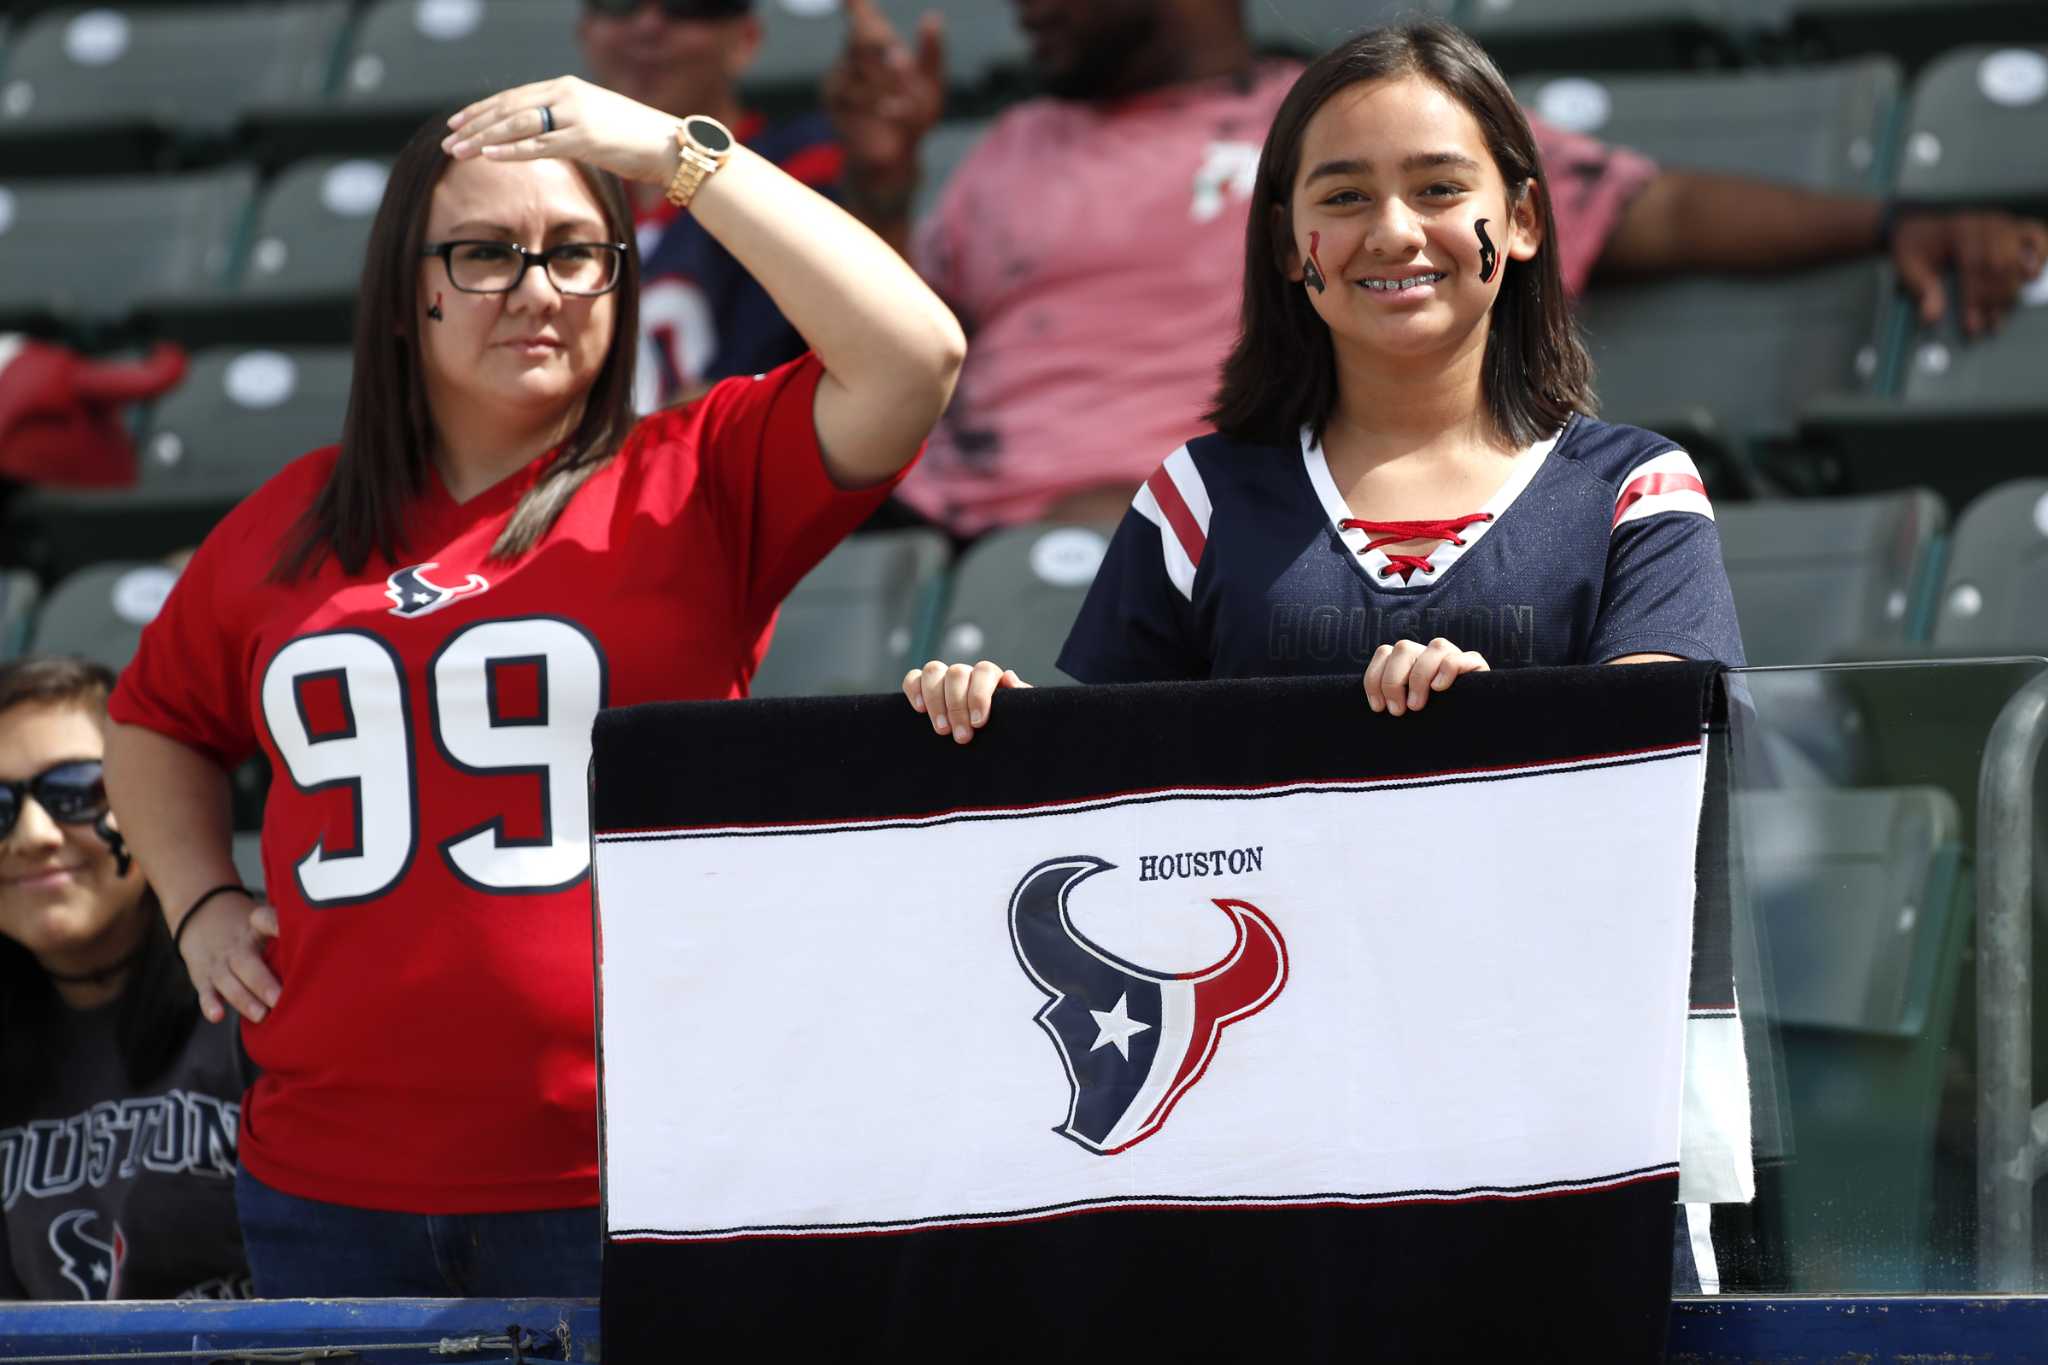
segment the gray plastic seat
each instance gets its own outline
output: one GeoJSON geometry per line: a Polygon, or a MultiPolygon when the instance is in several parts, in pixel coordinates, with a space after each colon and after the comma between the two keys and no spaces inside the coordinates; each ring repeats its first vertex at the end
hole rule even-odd
{"type": "Polygon", "coordinates": [[[325,91],[348,12],[346,0],[296,0],[282,5],[98,6],[57,9],[30,19],[7,48],[4,77],[0,77],[0,162],[22,169],[56,171],[142,169],[163,139],[223,140],[247,112],[267,105],[315,98],[325,91]]]}
{"type": "Polygon", "coordinates": [[[157,615],[178,574],[161,564],[128,560],[96,563],[63,579],[48,596],[40,613],[31,648],[35,653],[75,655],[91,659],[118,671],[133,657],[143,628],[157,615]]]}
{"type": "Polygon", "coordinates": [[[2044,357],[2048,357],[2048,268],[2023,290],[2020,303],[1996,333],[1965,342],[1953,315],[1907,342],[1896,394],[1822,397],[1809,405],[1801,420],[1807,442],[1836,449],[1850,486],[1871,490],[1926,482],[1959,507],[2003,481],[2032,475],[2043,468],[2043,440],[2048,431],[2048,387],[2043,386],[2044,357]]]}
{"type": "Polygon", "coordinates": [[[1922,489],[1881,496],[1784,500],[1723,504],[1715,509],[1723,552],[1750,665],[1821,664],[1852,650],[1867,651],[1905,644],[1912,636],[1924,575],[1932,571],[1931,553],[1948,520],[1945,507],[1933,492],[1922,489]]]}
{"type": "MultiPolygon", "coordinates": [[[[760,0],[754,7],[765,37],[757,60],[742,79],[749,92],[773,91],[815,108],[819,80],[845,47],[846,23],[841,0],[760,0]]],[[[923,13],[936,10],[945,19],[946,84],[958,90],[972,89],[997,75],[1023,68],[1028,58],[1028,44],[1010,6],[983,0],[879,0],[879,7],[905,42],[915,47],[917,26],[923,13]]]]}
{"type": "Polygon", "coordinates": [[[362,14],[341,66],[335,97],[337,117],[381,115],[408,129],[431,115],[447,115],[474,99],[511,86],[581,71],[581,62],[575,39],[576,9],[555,0],[378,0],[362,14]]]}
{"type": "Polygon", "coordinates": [[[2010,482],[1989,492],[1965,509],[1957,523],[1934,624],[1935,643],[1985,653],[2048,653],[2048,477],[2010,482]]]}
{"type": "Polygon", "coordinates": [[[1776,997],[1762,1003],[1782,1043],[1793,1152],[1778,1177],[1787,1243],[1829,1249],[1817,1272],[1802,1261],[1790,1268],[1796,1293],[1924,1289],[1928,1282],[1936,1123],[1970,917],[1960,812],[1951,794],[1933,786],[1884,790],[1747,793],[1734,800],[1732,814],[1771,965],[1776,997]]]}
{"type": "Polygon", "coordinates": [[[1821,393],[1857,391],[1878,370],[1877,321],[1889,298],[1882,272],[1874,263],[1853,262],[1771,277],[1704,277],[1638,284],[1598,284],[1584,295],[1579,312],[1596,366],[1604,417],[1661,429],[1671,416],[1706,408],[1722,428],[1738,438],[1789,434],[1802,408],[1821,393]]]}
{"type": "Polygon", "coordinates": [[[105,326],[160,303],[172,304],[216,291],[228,276],[256,186],[253,170],[236,167],[189,175],[34,182],[15,180],[0,186],[0,321],[53,320],[75,327],[105,326]]]}
{"type": "Polygon", "coordinates": [[[935,656],[950,662],[994,661],[1014,670],[1025,680],[1039,686],[1065,684],[1072,680],[1056,668],[1056,660],[1098,568],[1115,525],[1096,526],[1037,523],[998,531],[973,544],[957,564],[950,600],[938,636],[935,656]]]}
{"type": "Polygon", "coordinates": [[[1788,30],[1803,47],[1844,55],[1877,52],[1892,54],[1913,69],[1951,44],[1974,42],[2048,42],[2048,7],[2035,0],[1753,0],[1760,23],[1773,29],[1788,30]]]}
{"type": "Polygon", "coordinates": [[[1514,84],[1526,110],[1558,126],[1639,150],[1667,166],[1753,176],[1833,192],[1873,192],[1882,184],[1882,145],[1900,96],[1902,78],[1896,62],[1877,58],[1826,66],[1648,75],[1565,75],[1528,77],[1514,84]]]}
{"type": "Polygon", "coordinates": [[[1312,59],[1360,31],[1406,15],[1429,14],[1451,19],[1455,6],[1452,0],[1246,0],[1246,17],[1253,42],[1263,50],[1292,53],[1312,59]]]}
{"type": "Polygon", "coordinates": [[[331,341],[349,334],[370,227],[380,203],[389,165],[379,160],[325,158],[293,164],[265,189],[258,203],[247,258],[233,296],[243,324],[237,330],[242,337],[275,340],[331,341]]]}
{"type": "Polygon", "coordinates": [[[1465,0],[1457,19],[1504,71],[1577,69],[1632,70],[1710,65],[1726,60],[1737,49],[1745,19],[1744,0],[1465,0]]]}
{"type": "Polygon", "coordinates": [[[1908,110],[1895,192],[1905,200],[2001,205],[2036,212],[2048,210],[2048,46],[1972,46],[1948,53],[1931,64],[1915,85],[1908,110]]]}
{"type": "Polygon", "coordinates": [[[134,487],[112,491],[27,490],[13,501],[4,533],[22,556],[53,579],[95,561],[115,556],[162,555],[196,545],[225,513],[293,458],[339,439],[351,371],[350,353],[340,348],[225,348],[196,354],[184,383],[157,403],[138,441],[138,478],[134,487]]]}
{"type": "Polygon", "coordinates": [[[0,569],[0,661],[14,657],[22,652],[27,643],[40,596],[40,586],[34,575],[26,570],[0,569]]]}
{"type": "Polygon", "coordinates": [[[882,692],[896,689],[928,638],[950,552],[945,537],[936,531],[908,530],[855,536],[834,549],[785,599],[770,650],[749,689],[754,696],[793,696],[882,692]]]}

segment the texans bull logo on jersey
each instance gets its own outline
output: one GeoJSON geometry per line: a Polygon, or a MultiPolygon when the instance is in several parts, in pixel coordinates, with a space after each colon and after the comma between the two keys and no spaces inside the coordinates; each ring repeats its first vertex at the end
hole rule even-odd
{"type": "Polygon", "coordinates": [[[1069,1114],[1057,1131],[1097,1155],[1115,1155],[1158,1132],[1179,1099],[1199,1080],[1215,1054],[1223,1028],[1261,1010],[1279,994],[1287,977],[1286,949],[1278,929],[1262,910],[1244,901],[1218,898],[1213,903],[1234,921],[1235,943],[1220,961],[1201,971],[1178,974],[1151,972],[1122,959],[1081,935],[1072,922],[1068,901],[1075,885],[1114,865],[1086,854],[1041,862],[1024,876],[1013,893],[1009,915],[1014,949],[1027,975],[1051,999],[1035,1016],[1060,1053],[1072,1090],[1069,1114]]]}
{"type": "Polygon", "coordinates": [[[90,1209],[73,1209],[62,1213],[52,1220],[47,1235],[50,1246],[58,1256],[60,1273],[77,1288],[83,1301],[104,1301],[113,1297],[126,1256],[126,1239],[118,1224],[113,1226],[111,1242],[95,1236],[85,1229],[97,1222],[98,1214],[90,1209]]]}
{"type": "Polygon", "coordinates": [[[486,590],[491,585],[480,575],[471,572],[462,586],[445,587],[426,578],[426,572],[438,568],[438,562],[427,562],[395,571],[387,579],[385,594],[393,603],[389,613],[410,619],[430,614],[460,599],[486,590]]]}

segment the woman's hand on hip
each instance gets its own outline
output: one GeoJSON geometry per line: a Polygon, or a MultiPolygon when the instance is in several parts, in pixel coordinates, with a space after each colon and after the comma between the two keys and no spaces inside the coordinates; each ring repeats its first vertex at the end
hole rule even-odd
{"type": "Polygon", "coordinates": [[[441,145],[456,160],[480,156],[495,160],[572,158],[632,180],[666,185],[677,165],[676,118],[572,75],[503,90],[464,108],[449,120],[451,132],[441,145]]]}
{"type": "Polygon", "coordinates": [[[185,927],[178,944],[207,1020],[219,1022],[229,1006],[251,1022],[260,1022],[278,1002],[282,987],[261,956],[266,941],[275,938],[280,930],[275,910],[250,894],[218,896],[219,903],[206,903],[192,912],[200,917],[185,927]]]}
{"type": "Polygon", "coordinates": [[[1431,693],[1445,691],[1462,674],[1490,670],[1487,661],[1478,653],[1461,649],[1441,636],[1424,645],[1408,639],[1376,649],[1363,678],[1363,690],[1371,710],[1397,715],[1424,708],[1431,693]]]}
{"type": "Polygon", "coordinates": [[[922,668],[908,671],[901,686],[913,710],[928,716],[937,735],[951,735],[957,744],[969,743],[974,731],[984,726],[992,713],[993,695],[999,689],[1032,687],[1013,671],[986,660],[970,665],[932,660],[922,668]]]}

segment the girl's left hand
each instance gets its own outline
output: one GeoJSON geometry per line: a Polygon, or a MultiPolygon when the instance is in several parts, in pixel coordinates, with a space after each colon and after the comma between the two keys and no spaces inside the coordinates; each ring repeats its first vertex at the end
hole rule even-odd
{"type": "Polygon", "coordinates": [[[1446,691],[1459,675],[1489,670],[1489,665],[1479,653],[1463,650],[1440,636],[1425,646],[1409,639],[1378,647],[1363,677],[1363,689],[1371,710],[1399,716],[1407,711],[1423,709],[1431,692],[1446,691]]]}
{"type": "Polygon", "coordinates": [[[679,119],[571,75],[504,90],[466,107],[449,120],[450,133],[441,146],[453,159],[529,160],[548,157],[571,158],[630,179],[664,185],[672,177],[678,156],[675,132],[679,119]],[[542,131],[549,120],[553,129],[542,131]]]}

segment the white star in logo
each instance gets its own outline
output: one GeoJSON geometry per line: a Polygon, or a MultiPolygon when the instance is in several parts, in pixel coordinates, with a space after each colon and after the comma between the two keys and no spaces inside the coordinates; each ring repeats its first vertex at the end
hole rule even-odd
{"type": "Polygon", "coordinates": [[[94,1280],[101,1283],[108,1282],[110,1273],[107,1267],[102,1263],[96,1262],[91,1268],[91,1274],[94,1280]]]}
{"type": "Polygon", "coordinates": [[[1100,1031],[1097,1038],[1091,1046],[1091,1052],[1113,1043],[1122,1057],[1129,1061],[1128,1040],[1136,1034],[1154,1027],[1147,1023],[1131,1019],[1128,1014],[1127,994],[1121,994],[1111,1012],[1089,1010],[1100,1031]]]}
{"type": "Polygon", "coordinates": [[[426,593],[413,593],[412,598],[413,604],[426,604],[432,600],[431,595],[426,593]]]}

